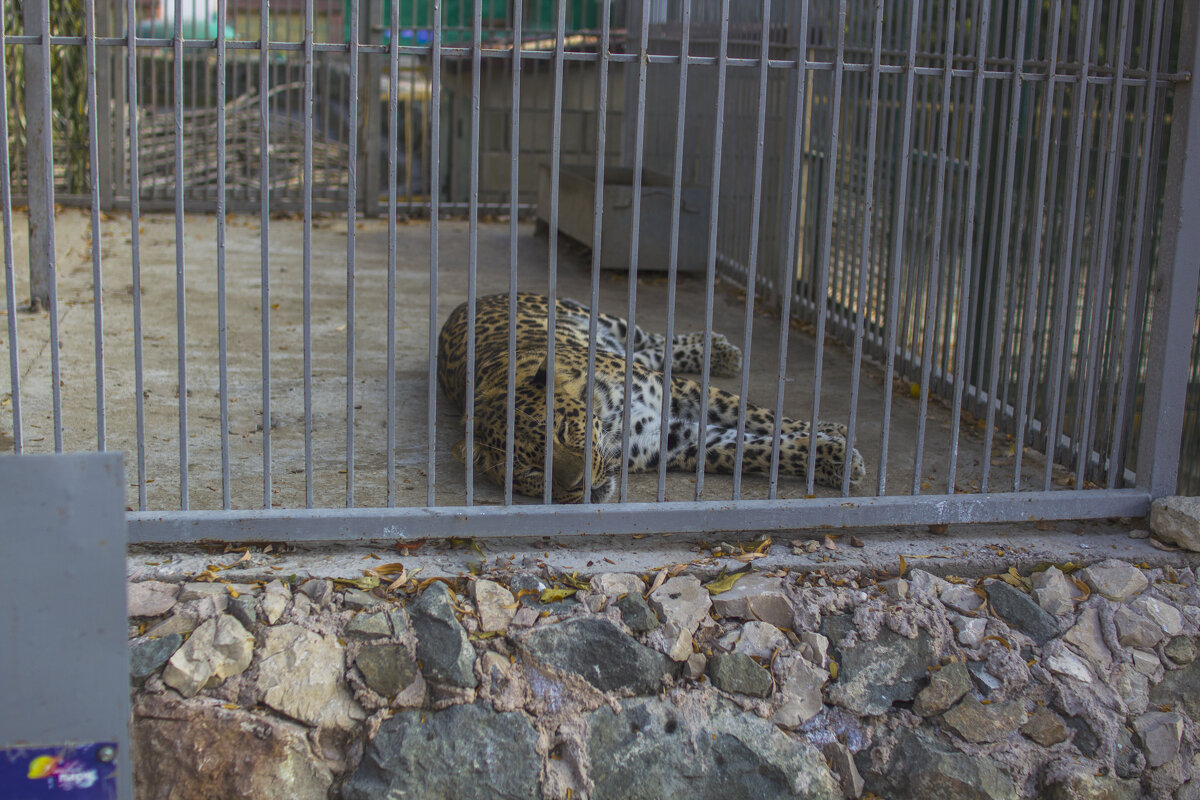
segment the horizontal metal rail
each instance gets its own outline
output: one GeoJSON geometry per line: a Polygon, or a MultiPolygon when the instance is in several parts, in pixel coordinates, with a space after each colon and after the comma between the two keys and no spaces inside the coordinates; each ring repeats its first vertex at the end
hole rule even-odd
{"type": "Polygon", "coordinates": [[[821,498],[803,499],[643,503],[579,506],[543,505],[233,511],[137,512],[128,514],[130,543],[137,544],[193,542],[208,539],[242,542],[303,541],[409,540],[427,537],[527,537],[612,534],[633,535],[678,531],[705,532],[727,531],[774,532],[946,524],[1009,523],[1061,519],[1097,519],[1122,516],[1141,517],[1149,513],[1150,495],[1144,490],[1128,489],[1105,492],[1071,490],[991,495],[923,495],[916,497],[821,498]]]}

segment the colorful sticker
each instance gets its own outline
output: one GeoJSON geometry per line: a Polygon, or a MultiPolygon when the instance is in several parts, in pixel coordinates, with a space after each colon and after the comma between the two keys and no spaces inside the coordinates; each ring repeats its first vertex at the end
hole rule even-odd
{"type": "Polygon", "coordinates": [[[117,748],[115,743],[95,743],[86,745],[54,747],[0,749],[0,796],[6,800],[37,800],[68,797],[72,800],[117,800],[116,760],[117,748]]]}

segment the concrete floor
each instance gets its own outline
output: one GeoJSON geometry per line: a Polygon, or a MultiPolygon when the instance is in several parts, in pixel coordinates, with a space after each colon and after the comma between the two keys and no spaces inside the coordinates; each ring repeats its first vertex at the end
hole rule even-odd
{"type": "MultiPolygon", "coordinates": [[[[169,510],[181,507],[175,272],[175,217],[156,214],[140,218],[147,508],[169,510]]],[[[346,423],[347,231],[344,217],[318,218],[312,232],[313,503],[320,508],[347,504],[346,423]]],[[[230,490],[234,509],[263,506],[260,225],[258,216],[230,216],[226,234],[230,490]]],[[[188,505],[192,508],[222,507],[215,215],[185,216],[188,505]]],[[[305,505],[302,315],[302,220],[291,218],[270,221],[272,506],[296,507],[305,505]]],[[[354,505],[375,506],[386,504],[387,221],[370,219],[356,225],[354,505]]],[[[426,503],[429,267],[429,223],[402,223],[397,230],[396,433],[397,505],[426,503]]],[[[94,450],[97,446],[90,218],[86,209],[59,209],[56,226],[64,450],[94,450]]],[[[120,212],[101,221],[106,448],[127,451],[128,505],[137,506],[136,423],[130,217],[120,212]]],[[[883,397],[892,390],[894,402],[885,494],[911,493],[920,409],[907,384],[885,387],[877,364],[863,365],[856,440],[869,468],[867,478],[852,494],[877,493],[883,397]]],[[[54,447],[48,314],[21,312],[17,317],[25,451],[50,452],[54,447]]],[[[959,437],[956,490],[977,491],[983,458],[992,459],[992,487],[1012,487],[1012,440],[998,434],[991,454],[984,454],[981,424],[966,422],[959,437]]],[[[441,223],[438,324],[466,296],[469,237],[465,220],[441,223]]],[[[436,434],[436,504],[459,505],[464,501],[464,467],[450,456],[450,446],[462,436],[459,415],[440,398],[436,434]]],[[[749,398],[773,407],[777,380],[779,321],[760,314],[754,318],[749,398]]],[[[920,484],[924,493],[945,493],[951,448],[949,408],[933,401],[928,415],[920,484]]],[[[478,225],[479,294],[507,291],[510,226],[499,220],[478,225]]],[[[807,418],[812,401],[813,337],[793,325],[788,354],[786,414],[807,418]]],[[[850,412],[851,352],[837,343],[826,346],[821,394],[822,418],[846,422],[850,412]]],[[[523,223],[517,232],[520,289],[545,292],[548,278],[548,240],[523,223]]],[[[586,302],[590,291],[590,261],[576,246],[563,243],[558,253],[557,294],[586,302]]],[[[646,273],[637,285],[638,325],[658,331],[665,324],[667,285],[662,273],[646,273]]],[[[680,277],[675,325],[680,332],[703,328],[703,279],[680,277]]],[[[715,328],[740,343],[744,323],[743,302],[734,288],[720,284],[716,293],[715,328]]],[[[628,275],[605,272],[600,277],[601,310],[625,315],[628,275]]],[[[9,360],[0,359],[0,452],[13,448],[9,360]]],[[[26,219],[14,216],[16,297],[28,298],[26,219]]],[[[694,496],[694,476],[672,473],[668,481],[668,500],[688,500],[694,496]]],[[[629,499],[654,500],[657,480],[654,474],[630,477],[629,499]]],[[[732,478],[713,475],[705,477],[704,499],[730,497],[732,478]]],[[[1026,487],[1040,483],[1043,461],[1028,451],[1023,460],[1026,487]]],[[[749,476],[742,482],[742,498],[767,497],[767,479],[749,476]]],[[[475,502],[500,503],[503,494],[486,482],[476,481],[475,502]]],[[[781,478],[780,497],[804,497],[803,481],[781,478]]],[[[0,340],[8,355],[7,310],[0,340]]],[[[725,388],[736,389],[737,379],[717,379],[725,388]]]]}

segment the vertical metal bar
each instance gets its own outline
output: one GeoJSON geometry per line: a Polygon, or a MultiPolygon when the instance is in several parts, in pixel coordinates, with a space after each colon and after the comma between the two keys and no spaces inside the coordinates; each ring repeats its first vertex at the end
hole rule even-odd
{"type": "Polygon", "coordinates": [[[725,99],[730,15],[730,0],[720,0],[720,28],[717,57],[717,81],[714,118],[714,134],[709,213],[709,234],[706,269],[705,296],[705,331],[700,388],[700,412],[697,418],[697,453],[695,499],[699,501],[702,497],[705,470],[708,408],[708,395],[711,361],[714,296],[716,276],[717,244],[722,158],[724,134],[725,99]]]}
{"type": "MultiPolygon", "coordinates": [[[[44,35],[41,45],[25,45],[22,49],[25,84],[32,89],[25,92],[24,107],[26,128],[25,135],[25,166],[28,215],[28,249],[31,305],[35,310],[50,304],[55,271],[53,233],[53,191],[51,105],[52,99],[49,89],[50,24],[48,3],[26,2],[21,6],[25,35],[44,35]]],[[[51,309],[51,329],[56,327],[55,312],[51,309]]],[[[53,395],[58,396],[58,381],[54,378],[53,395]]]]}
{"type": "Polygon", "coordinates": [[[746,417],[746,398],[749,393],[749,377],[751,360],[754,307],[756,297],[760,234],[768,77],[770,46],[771,0],[763,0],[759,53],[759,72],[756,128],[749,249],[747,261],[746,290],[742,352],[743,358],[739,396],[743,399],[738,405],[732,499],[740,499],[742,469],[744,456],[746,417]]]}
{"type": "Polygon", "coordinates": [[[788,379],[787,360],[792,306],[798,258],[797,242],[801,168],[804,160],[804,129],[807,70],[808,24],[810,0],[801,0],[798,25],[796,58],[797,62],[796,90],[794,103],[795,115],[792,121],[793,138],[791,146],[792,156],[789,212],[787,218],[787,242],[784,252],[788,268],[780,287],[782,305],[780,314],[775,413],[776,425],[772,435],[769,498],[776,499],[779,469],[782,431],[778,421],[782,419],[785,388],[788,379]]]}
{"type": "MultiPolygon", "coordinates": [[[[509,245],[510,249],[509,272],[509,322],[516,320],[518,278],[518,213],[520,166],[520,129],[522,32],[524,11],[523,0],[514,0],[513,13],[513,46],[510,144],[509,245]]],[[[505,506],[512,504],[515,449],[516,324],[509,324],[508,347],[504,499],[505,506]]],[[[589,470],[585,470],[585,500],[589,497],[590,464],[588,460],[589,470]]],[[[586,437],[586,447],[591,448],[591,437],[586,437]]],[[[586,430],[590,430],[590,416],[586,430]]],[[[588,413],[591,411],[589,398],[588,413]]],[[[589,381],[592,376],[589,370],[589,381]]]]}
{"type": "MultiPolygon", "coordinates": [[[[861,373],[863,342],[865,332],[868,277],[870,265],[870,246],[875,198],[875,169],[879,107],[883,17],[883,0],[875,0],[874,17],[874,33],[871,58],[870,97],[867,143],[867,160],[863,203],[864,207],[859,257],[859,277],[857,294],[848,424],[846,436],[846,453],[841,488],[843,496],[848,496],[851,476],[850,461],[855,438],[861,373]]],[[[810,431],[810,449],[816,449],[816,430],[810,431]]]]}
{"type": "MultiPolygon", "coordinates": [[[[388,197],[387,218],[388,235],[387,252],[387,336],[386,433],[387,507],[396,506],[396,482],[395,477],[396,453],[396,296],[397,262],[397,163],[399,111],[399,57],[400,21],[399,12],[400,0],[391,0],[389,56],[387,164],[388,197]]],[[[408,102],[410,106],[416,96],[415,92],[410,92],[408,102]]],[[[406,162],[406,167],[411,173],[412,163],[411,158],[406,162]]]]}
{"type": "Polygon", "coordinates": [[[314,99],[314,10],[312,2],[306,2],[304,22],[304,96],[302,114],[304,122],[303,191],[304,222],[302,267],[304,424],[306,507],[313,508],[314,502],[312,429],[313,425],[312,364],[312,232],[313,210],[313,121],[314,99]]]}
{"type": "MultiPolygon", "coordinates": [[[[89,120],[95,120],[91,124],[98,131],[105,131],[106,141],[101,149],[97,136],[97,175],[94,183],[99,185],[99,199],[102,210],[112,209],[115,185],[113,155],[113,141],[116,137],[112,117],[113,104],[112,85],[113,52],[111,46],[94,60],[96,106],[94,114],[89,108],[89,120]]],[[[111,13],[116,4],[102,3],[98,9],[92,5],[91,28],[93,35],[109,36],[113,27],[111,13]]]]}
{"type": "MultiPolygon", "coordinates": [[[[676,115],[674,160],[672,174],[671,220],[669,237],[667,318],[664,336],[663,389],[660,422],[657,500],[662,503],[666,498],[666,476],[672,396],[672,368],[677,288],[683,161],[687,119],[685,115],[687,98],[692,6],[692,0],[682,0],[679,73],[676,115]]],[[[593,273],[598,280],[598,263],[593,265],[593,273]]],[[[597,208],[599,207],[599,186],[597,208]]]]}
{"type": "Polygon", "coordinates": [[[472,49],[472,89],[470,125],[468,247],[468,273],[466,379],[466,430],[465,434],[466,478],[465,505],[473,505],[474,426],[475,421],[476,326],[478,235],[479,152],[480,128],[482,4],[476,1],[473,6],[472,49]]]}
{"type": "Polygon", "coordinates": [[[958,329],[955,338],[956,355],[953,374],[954,382],[950,444],[951,448],[947,480],[947,494],[954,494],[964,389],[968,381],[965,362],[968,346],[967,322],[972,301],[971,264],[977,228],[976,207],[980,145],[983,115],[986,56],[991,19],[991,4],[985,1],[981,6],[978,24],[978,37],[969,149],[964,251],[962,276],[957,304],[958,316],[958,329]]]}
{"type": "MultiPolygon", "coordinates": [[[[1076,489],[1082,489],[1092,453],[1093,413],[1098,400],[1096,394],[1099,368],[1100,323],[1104,314],[1099,301],[1101,297],[1108,296],[1108,289],[1112,251],[1112,215],[1117,193],[1120,167],[1118,156],[1118,144],[1125,115],[1125,60],[1129,47],[1129,16],[1131,3],[1126,0],[1121,6],[1114,60],[1114,78],[1109,119],[1107,163],[1100,223],[1096,231],[1101,238],[1100,253],[1092,258],[1099,263],[1099,279],[1094,282],[1098,291],[1089,307],[1088,341],[1092,343],[1087,365],[1085,389],[1082,396],[1083,414],[1082,430],[1074,430],[1074,437],[1079,443],[1080,460],[1076,477],[1076,489]]],[[[1115,288],[1111,293],[1110,307],[1115,318],[1118,301],[1115,288]]],[[[1112,339],[1111,326],[1105,340],[1112,339]]],[[[1100,469],[1105,466],[1101,460],[1100,469]]]]}
{"type": "Polygon", "coordinates": [[[899,172],[897,180],[897,200],[892,216],[893,224],[886,311],[887,327],[885,347],[885,375],[883,383],[883,406],[877,495],[885,495],[887,463],[889,449],[899,314],[900,280],[903,267],[909,175],[912,158],[912,149],[917,35],[920,12],[920,0],[912,0],[908,30],[904,98],[900,108],[904,118],[901,139],[899,172]]]}
{"type": "MultiPolygon", "coordinates": [[[[384,174],[380,167],[380,155],[382,131],[378,116],[380,103],[379,55],[372,53],[361,59],[352,59],[353,65],[362,66],[364,61],[368,78],[362,92],[366,110],[361,121],[352,117],[352,137],[357,140],[357,131],[361,130],[365,152],[362,159],[365,172],[362,201],[364,214],[370,217],[379,216],[380,181],[384,174]]],[[[354,28],[359,31],[359,43],[375,44],[377,37],[372,34],[381,27],[383,3],[379,0],[368,0],[365,14],[360,11],[358,24],[354,28]]],[[[392,39],[396,38],[399,32],[392,28],[392,39]]]]}
{"type": "MultiPolygon", "coordinates": [[[[3,224],[3,238],[10,382],[12,417],[13,453],[20,454],[23,450],[23,426],[21,410],[21,401],[18,334],[16,320],[17,310],[12,229],[11,178],[9,156],[7,80],[0,80],[0,212],[3,224]]],[[[7,76],[4,8],[4,4],[0,2],[0,72],[7,76]]]]}
{"type": "Polygon", "coordinates": [[[1126,422],[1128,418],[1126,411],[1130,393],[1138,378],[1138,371],[1134,353],[1136,330],[1141,326],[1139,317],[1144,307],[1143,293],[1148,287],[1144,272],[1148,267],[1143,261],[1143,247],[1148,207],[1148,184],[1155,161],[1147,154],[1152,152],[1151,141],[1158,119],[1154,112],[1157,98],[1156,84],[1163,34],[1165,7],[1155,16],[1146,66],[1147,74],[1141,143],[1142,167],[1139,171],[1135,205],[1136,215],[1133,221],[1133,252],[1129,261],[1131,274],[1129,291],[1131,295],[1127,308],[1120,362],[1124,370],[1114,407],[1114,428],[1109,460],[1110,467],[1107,488],[1115,488],[1124,478],[1126,422]]]}
{"type": "MultiPolygon", "coordinates": [[[[1146,365],[1146,389],[1136,471],[1138,486],[1146,488],[1154,498],[1175,494],[1176,489],[1192,336],[1197,310],[1197,286],[1200,279],[1200,262],[1195,258],[1200,249],[1200,229],[1190,217],[1200,200],[1200,122],[1192,114],[1200,108],[1200,82],[1194,79],[1175,90],[1163,209],[1162,233],[1146,365]]],[[[1200,10],[1192,4],[1184,4],[1180,35],[1179,70],[1194,72],[1200,64],[1200,10]]]]}
{"type": "Polygon", "coordinates": [[[221,458],[223,508],[231,508],[231,488],[229,438],[228,387],[228,360],[226,310],[226,115],[225,107],[226,75],[226,46],[225,29],[227,9],[227,0],[217,0],[217,199],[217,272],[219,375],[221,458]]]}
{"type": "MultiPolygon", "coordinates": [[[[98,138],[99,120],[97,108],[96,29],[95,0],[85,0],[86,65],[86,85],[89,126],[89,179],[91,191],[91,243],[92,257],[94,348],[96,393],[97,449],[103,452],[106,448],[106,428],[103,333],[102,275],[101,270],[100,190],[99,143],[98,138]]],[[[0,102],[0,111],[7,112],[6,106],[0,102]]],[[[16,345],[15,339],[10,342],[14,351],[16,345]]]]}
{"type": "Polygon", "coordinates": [[[935,194],[933,248],[929,268],[929,286],[926,301],[926,316],[922,334],[923,346],[921,358],[920,392],[916,449],[913,470],[912,495],[920,495],[926,420],[928,408],[935,327],[935,316],[940,295],[937,280],[942,264],[942,238],[946,175],[948,137],[950,124],[952,76],[957,8],[957,0],[950,0],[946,21],[944,62],[945,70],[940,101],[941,118],[938,129],[938,159],[935,194]]]}
{"type": "MultiPolygon", "coordinates": [[[[435,505],[437,389],[438,295],[438,274],[439,252],[438,228],[441,174],[441,74],[442,0],[430,0],[430,13],[432,17],[433,39],[431,46],[432,71],[430,93],[430,155],[427,169],[430,195],[429,332],[427,404],[427,438],[428,442],[426,506],[435,505]]],[[[465,469],[469,475],[473,468],[469,460],[465,469]]]]}
{"type": "Polygon", "coordinates": [[[263,508],[272,508],[271,437],[273,428],[271,410],[271,374],[270,365],[271,347],[270,324],[271,319],[269,222],[270,216],[270,169],[269,136],[270,111],[268,99],[270,87],[269,28],[269,0],[260,0],[259,83],[260,148],[259,159],[260,193],[260,296],[262,371],[262,426],[263,508]]]}
{"type": "Polygon", "coordinates": [[[566,3],[559,1],[556,28],[554,59],[554,79],[551,158],[551,207],[549,225],[549,237],[548,294],[550,306],[547,322],[546,396],[545,454],[544,461],[543,492],[544,502],[551,503],[552,496],[555,374],[556,301],[557,297],[559,187],[561,164],[561,140],[565,38],[565,21],[566,3]]]}
{"type": "Polygon", "coordinates": [[[140,182],[138,112],[138,86],[136,37],[137,15],[136,0],[127,0],[127,42],[126,46],[128,94],[129,101],[128,112],[130,159],[131,274],[132,288],[135,382],[136,438],[139,510],[147,510],[147,470],[145,440],[144,377],[140,265],[140,182]]]}
{"type": "Polygon", "coordinates": [[[189,509],[188,472],[188,447],[186,337],[185,256],[184,221],[184,197],[186,192],[183,165],[183,65],[182,0],[175,0],[174,35],[173,43],[174,109],[174,167],[176,287],[176,326],[179,452],[180,510],[189,509]]]}
{"type": "Polygon", "coordinates": [[[987,392],[987,400],[980,491],[987,494],[992,457],[992,449],[995,431],[995,415],[998,410],[1003,415],[1004,401],[997,396],[1001,364],[1001,347],[1002,324],[1005,313],[1002,297],[1007,283],[1016,159],[1023,79],[1024,60],[1027,25],[1027,0],[1021,0],[1018,11],[1017,38],[1013,54],[1013,71],[1009,107],[1009,122],[1005,138],[1006,144],[1005,167],[1001,204],[1003,211],[999,239],[1000,244],[995,283],[996,299],[993,313],[991,339],[992,343],[987,392]]]}
{"type": "Polygon", "coordinates": [[[1047,64],[1047,83],[1042,114],[1042,127],[1036,183],[1036,200],[1033,206],[1034,230],[1031,240],[1033,251],[1027,279],[1024,307],[1025,313],[1022,330],[1014,453],[1013,491],[1019,491],[1021,484],[1021,466],[1027,421],[1031,362],[1033,346],[1033,313],[1036,289],[1040,282],[1042,239],[1046,216],[1045,197],[1050,142],[1050,125],[1054,117],[1055,84],[1059,43],[1058,33],[1061,20],[1061,0],[1055,0],[1051,13],[1050,53],[1047,64]]]}
{"type": "Polygon", "coordinates": [[[633,357],[636,328],[636,304],[638,259],[640,243],[641,191],[643,178],[648,42],[651,0],[641,0],[641,21],[639,34],[635,121],[630,244],[627,301],[627,326],[625,348],[624,401],[622,413],[621,451],[623,455],[620,470],[620,499],[623,503],[627,498],[629,455],[629,439],[631,423],[633,357]]]}
{"type": "Polygon", "coordinates": [[[346,293],[346,508],[354,508],[354,468],[355,438],[354,434],[355,410],[354,406],[355,358],[355,277],[356,230],[358,195],[358,140],[357,129],[359,125],[359,22],[360,0],[350,0],[350,39],[348,44],[349,82],[349,144],[347,162],[347,238],[346,293]]]}
{"type": "MultiPolygon", "coordinates": [[[[818,266],[819,276],[815,298],[817,305],[816,339],[814,350],[813,395],[810,430],[810,436],[815,434],[819,419],[826,323],[828,314],[828,291],[834,209],[831,203],[825,210],[822,231],[821,248],[818,266]]],[[[838,159],[842,85],[845,71],[845,51],[847,0],[838,0],[837,35],[831,102],[829,160],[827,167],[824,197],[831,198],[835,196],[838,159]]],[[[806,469],[806,492],[810,495],[814,494],[815,482],[816,448],[810,446],[806,469]]]]}

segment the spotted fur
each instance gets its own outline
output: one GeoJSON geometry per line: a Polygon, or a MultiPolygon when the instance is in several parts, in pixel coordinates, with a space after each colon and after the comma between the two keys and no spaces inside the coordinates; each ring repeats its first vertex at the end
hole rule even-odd
{"type": "MultiPolygon", "coordinates": [[[[619,317],[598,313],[592,427],[588,432],[585,406],[590,309],[574,301],[559,299],[555,304],[554,422],[552,500],[563,503],[584,501],[585,441],[592,438],[591,502],[603,502],[613,495],[620,466],[625,390],[627,322],[619,317]]],[[[546,369],[549,303],[544,295],[517,295],[513,489],[519,493],[542,498],[544,485],[546,369]]],[[[474,466],[500,486],[504,485],[506,448],[510,320],[508,294],[479,298],[476,304],[474,436],[474,466]]],[[[742,472],[770,473],[771,441],[777,423],[771,412],[710,385],[703,436],[705,471],[728,474],[734,472],[739,408],[746,408],[742,472]]],[[[629,402],[629,445],[624,457],[632,473],[654,469],[659,465],[666,337],[634,327],[632,381],[629,402]]],[[[670,470],[695,470],[699,455],[700,387],[697,382],[672,375],[665,459],[670,470]]],[[[442,328],[438,346],[439,383],[460,412],[466,408],[468,306],[464,303],[453,311],[442,328]]],[[[846,427],[822,422],[816,430],[816,482],[840,488],[846,449],[846,427]]],[[[781,433],[780,474],[805,476],[810,440],[808,423],[783,417],[778,423],[781,433]]],[[[699,372],[702,365],[704,333],[681,334],[672,338],[672,372],[699,372]]],[[[712,334],[711,373],[731,376],[741,369],[741,351],[720,334],[712,334]]],[[[851,456],[851,483],[856,483],[866,474],[863,459],[856,449],[851,456]]],[[[464,442],[458,443],[455,451],[461,458],[464,442]]]]}

